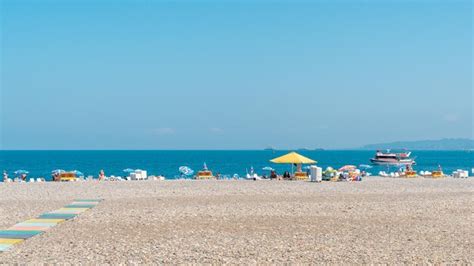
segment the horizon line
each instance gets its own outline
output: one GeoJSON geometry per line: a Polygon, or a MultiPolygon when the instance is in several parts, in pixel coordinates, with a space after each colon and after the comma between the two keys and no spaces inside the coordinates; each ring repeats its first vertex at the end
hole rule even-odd
{"type": "Polygon", "coordinates": [[[235,148],[228,149],[220,148],[211,149],[201,148],[188,148],[180,149],[182,148],[172,149],[133,149],[135,148],[129,149],[116,148],[100,149],[1,149],[0,147],[0,151],[273,151],[271,150],[278,151],[307,151],[330,150],[356,150],[360,148],[345,148],[327,149],[323,148],[309,149],[304,149],[300,148],[296,149],[275,149],[269,150],[265,148],[241,148],[243,149],[235,148]]]}

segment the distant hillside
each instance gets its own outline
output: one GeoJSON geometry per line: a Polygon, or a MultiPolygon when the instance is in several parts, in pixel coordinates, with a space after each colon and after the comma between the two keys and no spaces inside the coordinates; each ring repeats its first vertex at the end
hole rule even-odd
{"type": "Polygon", "coordinates": [[[474,140],[457,138],[457,139],[426,140],[418,141],[404,141],[387,143],[371,144],[361,147],[361,149],[371,150],[384,149],[398,149],[421,150],[470,150],[474,149],[474,140]]]}

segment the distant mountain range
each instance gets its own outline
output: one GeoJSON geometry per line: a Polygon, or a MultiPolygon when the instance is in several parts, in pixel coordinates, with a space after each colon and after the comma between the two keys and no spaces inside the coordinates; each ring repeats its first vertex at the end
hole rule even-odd
{"type": "Polygon", "coordinates": [[[385,143],[372,144],[366,145],[360,148],[366,150],[389,149],[398,149],[421,150],[474,150],[474,140],[470,139],[458,138],[451,138],[449,139],[432,140],[410,141],[404,141],[385,143]]]}

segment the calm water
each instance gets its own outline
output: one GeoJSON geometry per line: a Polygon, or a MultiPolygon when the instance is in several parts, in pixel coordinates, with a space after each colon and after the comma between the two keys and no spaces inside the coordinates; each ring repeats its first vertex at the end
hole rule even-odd
{"type": "MultiPolygon", "coordinates": [[[[76,170],[83,172],[86,176],[90,175],[97,176],[100,170],[104,169],[107,176],[112,175],[124,175],[122,170],[126,168],[141,169],[147,170],[149,175],[165,175],[168,179],[179,175],[178,168],[184,165],[188,166],[196,171],[202,168],[203,162],[207,163],[208,167],[215,173],[226,175],[238,174],[241,176],[245,175],[247,169],[253,166],[257,172],[263,174],[262,167],[269,166],[275,168],[279,173],[291,169],[289,165],[278,165],[268,162],[273,158],[285,154],[285,151],[152,151],[0,151],[0,170],[7,170],[11,178],[15,170],[24,169],[30,172],[29,176],[50,178],[51,171],[55,169],[76,170]]],[[[440,164],[447,174],[457,169],[471,170],[474,166],[474,153],[463,151],[413,151],[412,156],[416,157],[417,164],[414,170],[434,170],[440,164]]],[[[347,164],[359,165],[364,164],[369,164],[369,159],[374,156],[374,151],[301,151],[300,153],[318,161],[318,165],[324,167],[331,166],[337,168],[347,164]]],[[[387,167],[374,167],[371,172],[376,174],[380,170],[387,170],[387,167]]]]}

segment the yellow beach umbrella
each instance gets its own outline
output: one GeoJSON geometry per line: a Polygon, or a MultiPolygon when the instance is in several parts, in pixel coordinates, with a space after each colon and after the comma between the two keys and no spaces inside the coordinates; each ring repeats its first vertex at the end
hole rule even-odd
{"type": "Polygon", "coordinates": [[[287,154],[277,158],[270,160],[270,161],[274,163],[285,164],[313,164],[318,162],[303,156],[295,152],[291,152],[287,154]]]}

